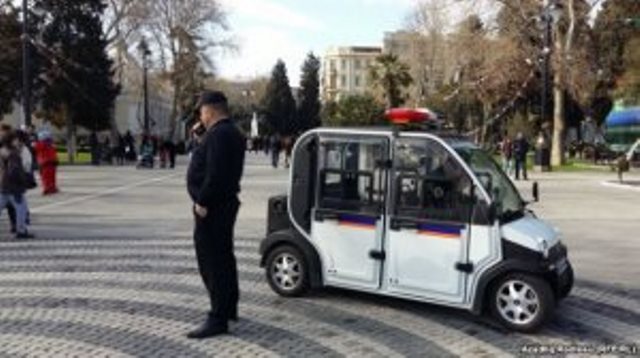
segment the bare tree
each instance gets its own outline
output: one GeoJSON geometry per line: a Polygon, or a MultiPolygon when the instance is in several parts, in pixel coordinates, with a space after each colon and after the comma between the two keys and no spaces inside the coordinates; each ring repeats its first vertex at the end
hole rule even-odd
{"type": "Polygon", "coordinates": [[[231,47],[230,42],[221,35],[227,28],[226,17],[219,1],[213,0],[155,0],[148,3],[148,20],[145,24],[145,28],[150,33],[155,44],[154,49],[163,71],[172,82],[174,91],[170,124],[169,137],[174,136],[180,112],[184,111],[201,85],[205,73],[215,71],[212,55],[216,49],[231,47]]]}
{"type": "Polygon", "coordinates": [[[589,106],[589,100],[595,91],[597,69],[593,68],[595,61],[592,53],[589,49],[589,43],[593,29],[589,25],[591,13],[601,0],[570,0],[553,2],[549,0],[496,0],[500,5],[508,10],[503,12],[504,17],[499,19],[502,31],[508,36],[518,40],[523,51],[529,55],[527,57],[535,62],[544,55],[545,44],[541,40],[541,29],[537,26],[541,21],[541,16],[545,9],[551,6],[555,6],[563,11],[562,17],[553,22],[552,31],[553,48],[550,48],[553,78],[553,108],[552,165],[556,166],[563,165],[565,158],[566,98],[567,92],[583,107],[589,106]]]}
{"type": "Polygon", "coordinates": [[[595,71],[590,67],[595,61],[589,57],[588,45],[589,35],[592,30],[588,24],[591,11],[598,1],[576,0],[566,0],[563,18],[554,24],[554,47],[555,51],[553,55],[554,73],[553,85],[554,111],[551,165],[558,166],[565,163],[566,93],[570,93],[583,107],[587,105],[587,99],[591,97],[595,89],[595,71]]]}
{"type": "Polygon", "coordinates": [[[127,41],[142,27],[148,16],[147,10],[150,2],[149,0],[106,0],[106,7],[104,16],[103,29],[105,39],[113,46],[123,41],[127,41]]]}

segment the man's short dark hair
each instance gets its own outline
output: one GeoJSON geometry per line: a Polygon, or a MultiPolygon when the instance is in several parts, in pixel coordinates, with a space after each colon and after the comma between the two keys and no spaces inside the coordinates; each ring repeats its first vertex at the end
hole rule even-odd
{"type": "Polygon", "coordinates": [[[229,114],[229,107],[227,98],[223,92],[219,91],[206,91],[201,94],[197,108],[200,108],[204,106],[209,106],[215,109],[215,110],[224,114],[229,114]]]}

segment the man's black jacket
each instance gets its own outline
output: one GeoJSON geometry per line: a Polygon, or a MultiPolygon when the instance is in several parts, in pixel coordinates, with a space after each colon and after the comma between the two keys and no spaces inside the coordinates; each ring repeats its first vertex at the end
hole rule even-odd
{"type": "Polygon", "coordinates": [[[246,145],[246,140],[244,136],[232,121],[227,118],[218,122],[207,131],[201,143],[193,152],[187,175],[188,192],[193,202],[207,208],[214,208],[219,205],[235,198],[240,191],[240,181],[243,173],[246,145]]]}

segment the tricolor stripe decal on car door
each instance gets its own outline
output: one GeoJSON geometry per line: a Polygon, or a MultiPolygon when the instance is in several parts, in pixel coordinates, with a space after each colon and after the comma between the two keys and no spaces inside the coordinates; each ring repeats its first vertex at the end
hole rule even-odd
{"type": "Polygon", "coordinates": [[[447,239],[460,239],[462,231],[464,228],[463,226],[455,225],[429,224],[420,224],[418,227],[418,234],[426,236],[447,239]]]}
{"type": "Polygon", "coordinates": [[[339,214],[339,226],[345,226],[362,229],[373,230],[376,228],[377,219],[375,218],[365,216],[346,214],[339,214]]]}

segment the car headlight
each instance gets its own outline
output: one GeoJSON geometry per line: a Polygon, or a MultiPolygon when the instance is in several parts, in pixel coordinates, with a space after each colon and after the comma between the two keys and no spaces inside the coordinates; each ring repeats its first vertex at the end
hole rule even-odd
{"type": "Polygon", "coordinates": [[[540,245],[540,250],[542,253],[544,258],[547,259],[549,256],[549,245],[547,241],[543,239],[539,239],[540,245]]]}

